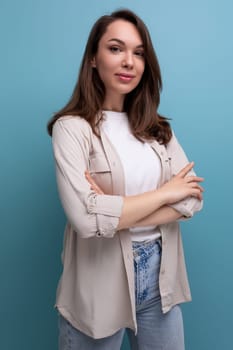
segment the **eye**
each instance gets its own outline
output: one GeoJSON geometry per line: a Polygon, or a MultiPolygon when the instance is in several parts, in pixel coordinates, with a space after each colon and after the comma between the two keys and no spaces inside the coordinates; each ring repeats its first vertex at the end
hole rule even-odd
{"type": "Polygon", "coordinates": [[[111,52],[117,54],[115,53],[120,53],[122,51],[120,47],[116,46],[111,46],[109,49],[111,52]]]}
{"type": "Polygon", "coordinates": [[[144,58],[144,51],[140,50],[136,51],[135,50],[135,55],[140,57],[144,58]]]}

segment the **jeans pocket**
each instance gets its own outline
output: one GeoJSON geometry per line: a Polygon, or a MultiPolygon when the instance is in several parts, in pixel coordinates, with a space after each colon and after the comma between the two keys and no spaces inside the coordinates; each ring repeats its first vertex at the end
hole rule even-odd
{"type": "Polygon", "coordinates": [[[134,262],[135,284],[135,293],[136,305],[139,305],[159,295],[159,275],[161,255],[161,247],[157,241],[153,241],[151,242],[146,242],[146,244],[140,243],[138,242],[133,244],[134,252],[134,262]]]}

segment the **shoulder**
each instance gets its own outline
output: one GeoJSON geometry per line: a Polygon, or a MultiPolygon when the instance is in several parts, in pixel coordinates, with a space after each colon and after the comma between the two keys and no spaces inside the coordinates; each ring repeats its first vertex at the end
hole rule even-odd
{"type": "Polygon", "coordinates": [[[58,119],[55,123],[53,127],[53,137],[59,133],[64,133],[78,138],[82,137],[87,138],[92,138],[93,134],[92,128],[91,127],[89,123],[83,118],[79,116],[66,115],[68,116],[63,116],[58,119]]]}
{"type": "Polygon", "coordinates": [[[54,126],[59,125],[61,125],[65,127],[66,128],[71,128],[71,129],[75,128],[84,130],[88,131],[91,130],[91,127],[89,123],[83,118],[79,116],[68,115],[60,117],[55,123],[54,126]]]}
{"type": "Polygon", "coordinates": [[[172,135],[170,140],[167,144],[166,146],[167,150],[171,150],[177,147],[177,146],[181,146],[179,144],[179,142],[177,138],[173,129],[172,130],[172,135]]]}

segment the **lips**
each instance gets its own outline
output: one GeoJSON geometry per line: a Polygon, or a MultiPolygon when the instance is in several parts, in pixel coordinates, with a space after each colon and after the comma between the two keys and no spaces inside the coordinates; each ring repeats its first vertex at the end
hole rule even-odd
{"type": "Polygon", "coordinates": [[[115,75],[127,78],[134,78],[134,75],[126,73],[118,73],[115,75]]]}
{"type": "Polygon", "coordinates": [[[135,76],[131,74],[125,73],[117,73],[116,75],[121,81],[128,82],[132,80],[135,76]]]}

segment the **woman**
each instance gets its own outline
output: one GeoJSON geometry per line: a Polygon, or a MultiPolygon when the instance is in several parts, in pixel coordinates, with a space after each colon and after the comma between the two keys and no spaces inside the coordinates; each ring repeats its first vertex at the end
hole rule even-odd
{"type": "Polygon", "coordinates": [[[189,163],[167,120],[157,113],[162,83],[159,66],[147,28],[140,18],[128,10],[120,10],[99,19],[93,26],[86,47],[77,84],[69,103],[51,119],[48,125],[48,131],[52,136],[59,193],[68,220],[65,232],[63,255],[63,272],[58,286],[56,305],[59,312],[59,350],[93,349],[110,350],[120,349],[124,330],[127,329],[132,349],[152,349],[183,350],[184,346],[182,317],[179,304],[191,299],[186,273],[178,220],[190,217],[202,207],[202,188],[199,183],[204,180],[195,175],[192,169],[194,164],[189,163]]]}

